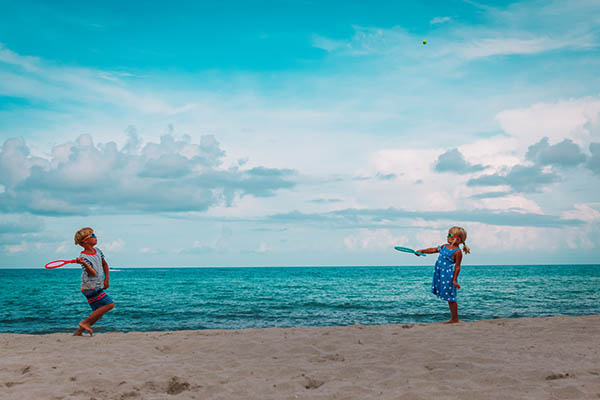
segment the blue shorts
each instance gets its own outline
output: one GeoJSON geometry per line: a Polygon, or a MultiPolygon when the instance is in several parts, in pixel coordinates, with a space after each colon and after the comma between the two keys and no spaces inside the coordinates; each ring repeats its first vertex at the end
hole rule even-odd
{"type": "Polygon", "coordinates": [[[81,291],[87,299],[90,306],[93,311],[101,307],[106,305],[113,304],[113,301],[107,293],[102,289],[86,289],[81,291]]]}

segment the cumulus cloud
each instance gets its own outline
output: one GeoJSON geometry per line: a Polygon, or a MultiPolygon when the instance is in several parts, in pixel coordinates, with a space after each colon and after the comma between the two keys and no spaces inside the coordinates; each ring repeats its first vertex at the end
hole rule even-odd
{"type": "Polygon", "coordinates": [[[233,233],[232,229],[225,225],[223,225],[219,234],[215,235],[212,239],[208,241],[204,241],[196,240],[193,243],[191,248],[184,250],[179,251],[182,253],[197,254],[217,252],[225,252],[231,249],[230,243],[233,233]]]}
{"type": "Polygon", "coordinates": [[[548,137],[545,137],[537,143],[529,147],[528,151],[526,154],[526,159],[540,165],[550,165],[560,167],[572,167],[585,162],[586,158],[585,154],[582,152],[579,146],[569,139],[565,139],[561,142],[551,146],[549,143],[548,137]]]}
{"type": "Polygon", "coordinates": [[[510,194],[515,192],[532,193],[541,191],[542,187],[561,181],[560,169],[571,168],[583,165],[596,174],[600,174],[600,143],[591,143],[589,148],[592,157],[586,156],[579,145],[567,138],[555,144],[551,145],[548,137],[544,137],[536,143],[528,147],[524,162],[529,162],[529,165],[520,164],[514,165],[494,174],[481,176],[468,180],[467,186],[475,187],[480,186],[486,186],[509,187],[509,191],[496,191],[489,193],[476,194],[471,198],[485,198],[500,197],[504,194],[510,194]]]}
{"type": "Polygon", "coordinates": [[[509,169],[507,173],[498,173],[489,175],[485,175],[471,179],[467,182],[467,186],[509,186],[516,192],[540,192],[544,186],[560,181],[560,177],[555,172],[544,172],[543,167],[535,165],[531,166],[517,165],[509,169]]]}
{"type": "Polygon", "coordinates": [[[4,248],[6,252],[6,253],[11,254],[21,253],[27,251],[27,243],[23,242],[19,244],[9,245],[5,245],[4,248]]]}
{"type": "Polygon", "coordinates": [[[494,191],[492,192],[488,192],[480,193],[470,196],[473,199],[488,199],[504,197],[512,193],[511,191],[494,191]]]}
{"type": "Polygon", "coordinates": [[[75,141],[54,146],[48,159],[32,156],[26,143],[21,139],[8,139],[0,149],[0,184],[4,185],[5,191],[0,194],[0,210],[4,212],[26,212],[43,215],[84,215],[92,212],[96,213],[186,211],[204,211],[215,205],[222,204],[231,205],[237,196],[251,195],[258,197],[272,196],[276,190],[294,187],[294,170],[259,167],[243,169],[239,167],[221,168],[225,153],[212,135],[201,136],[200,143],[193,143],[191,136],[183,136],[181,140],[169,135],[162,136],[159,143],[148,142],[142,147],[136,133],[129,131],[129,142],[120,150],[114,142],[95,145],[91,136],[82,135],[75,141]]]}
{"type": "Polygon", "coordinates": [[[486,168],[480,164],[471,164],[467,162],[461,153],[456,147],[447,151],[439,156],[434,165],[434,170],[438,172],[450,172],[458,174],[463,174],[481,171],[486,168]]]}
{"type": "Polygon", "coordinates": [[[595,222],[600,221],[600,203],[582,203],[578,204],[574,204],[573,210],[564,211],[563,216],[565,218],[574,218],[590,222],[595,222]]]}
{"type": "Polygon", "coordinates": [[[36,216],[26,215],[15,216],[13,215],[0,215],[0,235],[7,234],[17,234],[41,232],[43,230],[45,225],[43,219],[36,216]]]}
{"type": "Polygon", "coordinates": [[[474,222],[492,225],[507,226],[540,227],[557,227],[580,226],[585,222],[576,218],[565,218],[558,216],[527,212],[508,210],[494,210],[484,209],[437,211],[414,211],[395,208],[381,209],[356,209],[351,208],[321,213],[304,213],[297,211],[272,215],[267,218],[267,222],[288,224],[305,223],[315,223],[322,224],[326,223],[330,226],[344,229],[351,228],[382,228],[392,226],[397,229],[400,220],[413,221],[417,220],[428,221],[453,221],[474,222]]]}
{"type": "Polygon", "coordinates": [[[103,244],[102,247],[107,251],[113,252],[117,252],[124,249],[125,248],[125,244],[124,240],[120,239],[119,239],[103,244]]]}
{"type": "Polygon", "coordinates": [[[310,201],[310,202],[320,204],[326,204],[337,203],[341,203],[343,200],[336,198],[316,198],[311,200],[310,201]]]}
{"type": "Polygon", "coordinates": [[[589,148],[591,155],[586,165],[593,173],[600,176],[600,143],[591,143],[589,148]]]}
{"type": "Polygon", "coordinates": [[[349,250],[359,250],[378,249],[376,250],[388,249],[399,243],[407,243],[408,238],[404,235],[397,236],[392,234],[392,232],[388,229],[377,229],[373,230],[367,229],[360,229],[357,233],[345,237],[343,241],[345,247],[349,250]]]}
{"type": "Polygon", "coordinates": [[[375,177],[380,180],[384,180],[385,181],[389,180],[393,180],[397,178],[397,174],[391,173],[386,174],[378,172],[375,177]]]}
{"type": "Polygon", "coordinates": [[[567,137],[575,143],[585,148],[592,140],[596,140],[600,131],[592,129],[600,120],[600,97],[585,97],[577,99],[562,100],[554,103],[537,103],[525,108],[505,110],[497,114],[496,118],[504,132],[511,136],[518,139],[516,151],[526,153],[531,143],[537,142],[546,137],[552,142],[558,142],[567,137]],[[521,150],[521,146],[526,147],[521,150]]]}

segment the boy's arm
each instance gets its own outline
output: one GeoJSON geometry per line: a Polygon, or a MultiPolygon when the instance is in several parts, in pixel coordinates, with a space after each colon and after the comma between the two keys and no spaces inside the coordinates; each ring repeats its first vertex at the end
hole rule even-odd
{"type": "Polygon", "coordinates": [[[77,263],[83,266],[86,271],[88,275],[92,276],[96,276],[97,274],[95,270],[89,265],[88,264],[84,259],[80,257],[76,259],[76,261],[77,263]]]}
{"type": "MultiPolygon", "coordinates": [[[[433,247],[435,248],[428,248],[419,250],[415,250],[419,253],[430,254],[438,253],[439,252],[437,247],[433,247]]],[[[417,255],[418,257],[418,254],[417,255]]]]}
{"type": "Polygon", "coordinates": [[[454,254],[455,264],[455,269],[453,279],[453,284],[458,288],[456,289],[460,289],[460,286],[457,281],[460,270],[462,258],[463,256],[461,250],[457,250],[454,254]]]}
{"type": "Polygon", "coordinates": [[[102,259],[102,264],[104,272],[104,277],[105,275],[104,282],[104,289],[107,289],[109,286],[109,268],[107,263],[103,257],[102,259]]]}

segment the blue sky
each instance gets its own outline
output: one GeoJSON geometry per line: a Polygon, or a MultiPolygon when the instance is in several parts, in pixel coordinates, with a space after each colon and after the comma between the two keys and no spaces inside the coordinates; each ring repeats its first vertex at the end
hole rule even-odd
{"type": "Polygon", "coordinates": [[[443,242],[447,229],[455,224],[467,228],[472,253],[464,262],[473,264],[598,263],[600,248],[600,3],[584,1],[489,2],[459,1],[402,3],[394,2],[183,2],[168,6],[162,3],[1,2],[0,32],[0,267],[36,267],[54,259],[73,258],[79,251],[72,241],[73,233],[82,226],[94,226],[111,266],[371,265],[431,264],[434,260],[411,257],[392,251],[393,246],[428,247],[443,242]]]}

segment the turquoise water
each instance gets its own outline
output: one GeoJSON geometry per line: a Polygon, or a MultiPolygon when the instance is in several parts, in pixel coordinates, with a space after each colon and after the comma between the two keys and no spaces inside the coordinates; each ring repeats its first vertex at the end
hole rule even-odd
{"type": "MultiPolygon", "coordinates": [[[[449,318],[448,304],[429,293],[433,267],[426,267],[335,267],[122,269],[111,272],[108,292],[115,302],[115,309],[109,313],[93,328],[97,331],[141,331],[195,329],[227,329],[368,324],[400,324],[444,321],[449,318]]],[[[463,266],[460,276],[459,313],[462,320],[563,315],[600,314],[600,265],[463,266]]],[[[78,323],[91,312],[79,289],[81,270],[71,269],[0,269],[0,333],[44,333],[73,331],[78,323]]]]}

